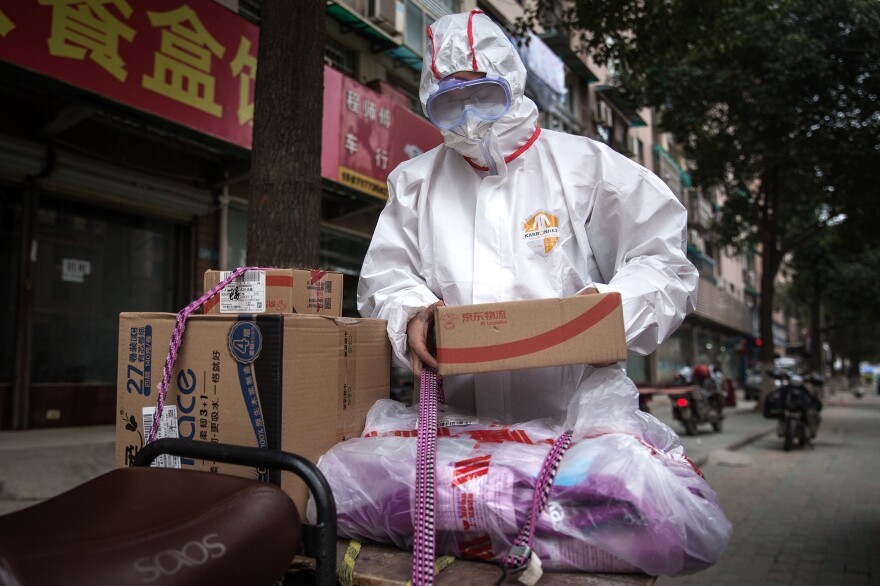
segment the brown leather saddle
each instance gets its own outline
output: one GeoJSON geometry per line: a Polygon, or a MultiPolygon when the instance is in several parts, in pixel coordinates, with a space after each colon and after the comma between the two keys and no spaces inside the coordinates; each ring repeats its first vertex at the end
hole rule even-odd
{"type": "Polygon", "coordinates": [[[330,488],[320,471],[308,460],[286,452],[185,440],[161,439],[141,449],[132,468],[117,469],[34,506],[0,517],[0,584],[14,586],[55,584],[184,586],[212,584],[259,586],[280,583],[295,555],[302,554],[316,559],[315,583],[335,584],[336,524],[335,505],[330,488]],[[243,478],[204,472],[148,467],[161,453],[292,472],[303,478],[313,495],[318,513],[316,525],[303,523],[293,501],[277,486],[243,478]]]}

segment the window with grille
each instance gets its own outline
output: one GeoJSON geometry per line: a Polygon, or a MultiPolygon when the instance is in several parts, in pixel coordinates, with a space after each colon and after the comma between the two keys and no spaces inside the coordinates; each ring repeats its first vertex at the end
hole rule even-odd
{"type": "Polygon", "coordinates": [[[328,37],[325,46],[325,56],[324,58],[325,64],[341,72],[347,76],[351,77],[355,77],[355,52],[333,39],[328,37]]]}
{"type": "Polygon", "coordinates": [[[459,7],[459,0],[406,0],[406,28],[404,38],[404,44],[419,55],[423,53],[425,46],[426,28],[440,17],[457,12],[459,7]]]}
{"type": "Polygon", "coordinates": [[[635,136],[631,135],[629,137],[629,149],[632,154],[632,158],[638,163],[643,164],[644,162],[643,154],[644,150],[644,145],[642,140],[635,136]]]}

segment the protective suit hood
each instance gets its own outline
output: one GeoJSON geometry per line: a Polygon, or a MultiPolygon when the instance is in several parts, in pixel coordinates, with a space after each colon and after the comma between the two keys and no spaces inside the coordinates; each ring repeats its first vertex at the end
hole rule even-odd
{"type": "Polygon", "coordinates": [[[487,77],[504,78],[510,86],[512,101],[509,111],[496,122],[470,121],[467,127],[441,131],[445,144],[476,163],[504,174],[505,160],[531,140],[537,131],[538,110],[534,103],[524,96],[526,69],[513,44],[501,28],[479,9],[470,12],[444,16],[428,27],[426,51],[424,55],[420,88],[420,99],[424,109],[429,96],[437,91],[440,80],[461,70],[485,73],[487,77]]]}

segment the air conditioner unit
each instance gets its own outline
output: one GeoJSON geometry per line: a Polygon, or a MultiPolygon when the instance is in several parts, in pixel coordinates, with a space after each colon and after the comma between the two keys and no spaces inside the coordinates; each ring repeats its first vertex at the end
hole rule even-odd
{"type": "Polygon", "coordinates": [[[393,35],[402,35],[405,27],[405,5],[403,0],[368,0],[367,17],[385,31],[393,35]]]}
{"type": "Polygon", "coordinates": [[[603,125],[610,128],[613,127],[613,115],[609,106],[603,101],[599,100],[596,104],[596,108],[594,112],[594,122],[599,125],[603,125]]]}

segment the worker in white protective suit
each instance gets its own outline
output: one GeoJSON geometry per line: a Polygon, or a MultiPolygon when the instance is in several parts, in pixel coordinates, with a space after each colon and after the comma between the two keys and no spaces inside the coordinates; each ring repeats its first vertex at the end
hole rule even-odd
{"type": "MultiPolygon", "coordinates": [[[[359,310],[364,317],[386,319],[396,364],[409,366],[413,357],[436,367],[429,342],[435,304],[455,305],[571,296],[582,293],[621,292],[628,350],[647,355],[676,330],[695,305],[698,274],[685,255],[686,211],[658,176],[605,146],[588,138],[539,129],[537,106],[524,95],[526,71],[517,51],[501,29],[481,11],[444,16],[429,27],[420,88],[420,99],[430,120],[441,130],[445,143],[398,166],[388,177],[389,200],[381,215],[362,269],[358,290],[359,310]]],[[[576,365],[448,377],[445,381],[446,402],[456,411],[511,422],[547,417],[561,421],[572,396],[597,365],[576,365]]]]}

